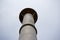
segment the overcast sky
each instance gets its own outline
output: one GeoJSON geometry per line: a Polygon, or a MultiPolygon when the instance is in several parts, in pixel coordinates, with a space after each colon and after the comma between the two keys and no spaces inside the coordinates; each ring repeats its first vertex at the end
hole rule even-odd
{"type": "Polygon", "coordinates": [[[38,17],[38,21],[37,19],[36,25],[35,25],[38,31],[37,38],[37,40],[60,40],[60,0],[0,0],[0,40],[18,40],[19,34],[19,30],[21,26],[21,24],[19,20],[19,14],[22,9],[27,8],[33,8],[36,12],[37,10],[38,17]]]}

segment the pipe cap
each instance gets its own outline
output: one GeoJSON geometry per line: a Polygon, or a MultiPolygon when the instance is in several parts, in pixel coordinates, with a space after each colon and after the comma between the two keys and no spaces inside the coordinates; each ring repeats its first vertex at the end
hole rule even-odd
{"type": "Polygon", "coordinates": [[[24,9],[20,12],[19,19],[21,22],[22,24],[23,19],[25,14],[29,13],[33,15],[34,21],[35,24],[37,20],[37,17],[38,19],[37,13],[34,9],[30,8],[26,8],[24,9]]]}

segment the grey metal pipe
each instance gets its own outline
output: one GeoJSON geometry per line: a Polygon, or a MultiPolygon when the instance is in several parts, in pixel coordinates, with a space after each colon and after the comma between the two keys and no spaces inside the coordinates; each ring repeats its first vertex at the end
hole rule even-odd
{"type": "Polygon", "coordinates": [[[22,10],[19,16],[20,22],[21,20],[22,25],[19,31],[19,40],[37,40],[37,29],[35,28],[35,24],[37,20],[37,15],[36,11],[30,8],[25,8],[27,9],[22,10]]]}
{"type": "MultiPolygon", "coordinates": [[[[36,32],[34,28],[29,25],[26,26],[21,29],[21,32],[19,36],[19,40],[37,40],[36,32]]],[[[27,13],[27,15],[26,13],[23,19],[23,25],[26,24],[30,24],[34,25],[34,20],[32,14],[27,13]]]]}

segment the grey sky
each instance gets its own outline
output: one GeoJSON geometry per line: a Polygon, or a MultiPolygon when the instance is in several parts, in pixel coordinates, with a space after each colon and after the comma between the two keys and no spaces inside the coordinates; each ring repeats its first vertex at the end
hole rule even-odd
{"type": "Polygon", "coordinates": [[[38,30],[37,39],[38,40],[60,40],[60,0],[0,0],[0,40],[18,40],[19,34],[19,30],[21,26],[21,24],[19,20],[19,14],[22,9],[27,8],[27,7],[32,8],[36,10],[38,14],[38,19],[35,26],[36,26],[37,30],[38,30]]]}

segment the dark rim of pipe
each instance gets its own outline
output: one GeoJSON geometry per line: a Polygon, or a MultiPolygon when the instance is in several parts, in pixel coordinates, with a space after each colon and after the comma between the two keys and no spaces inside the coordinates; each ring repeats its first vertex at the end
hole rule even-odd
{"type": "Polygon", "coordinates": [[[22,24],[23,19],[25,14],[28,13],[32,14],[34,19],[34,22],[35,24],[38,18],[37,13],[34,9],[30,8],[26,8],[22,10],[19,15],[19,19],[21,22],[22,24]]]}

